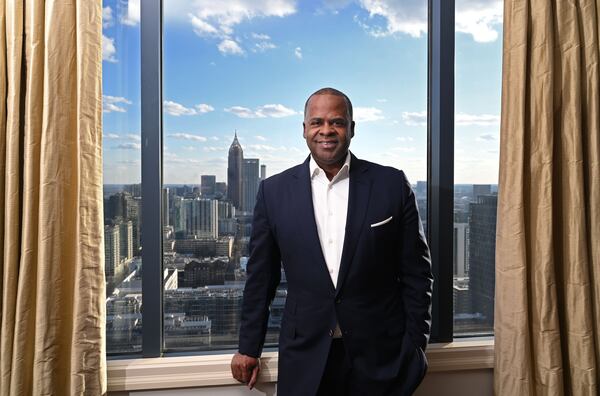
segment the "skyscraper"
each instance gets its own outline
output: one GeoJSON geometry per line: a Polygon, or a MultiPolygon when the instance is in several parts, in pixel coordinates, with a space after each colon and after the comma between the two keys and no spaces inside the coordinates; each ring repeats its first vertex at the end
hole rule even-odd
{"type": "Polygon", "coordinates": [[[484,324],[490,328],[493,326],[494,312],[495,270],[495,248],[497,195],[479,195],[474,203],[471,203],[471,215],[469,221],[469,289],[471,294],[474,313],[481,313],[484,317],[484,324]]]}
{"type": "Polygon", "coordinates": [[[218,200],[202,199],[197,198],[195,199],[184,199],[183,202],[186,207],[187,216],[186,221],[186,230],[188,234],[192,234],[201,237],[218,238],[218,200]]]}
{"type": "Polygon", "coordinates": [[[243,150],[237,138],[237,134],[235,134],[234,139],[229,149],[228,158],[227,183],[228,191],[227,197],[233,204],[237,208],[241,208],[242,200],[242,179],[243,157],[243,150]]]}
{"type": "Polygon", "coordinates": [[[133,225],[132,221],[124,221],[119,224],[119,240],[120,260],[130,260],[133,256],[133,225]]]}
{"type": "Polygon", "coordinates": [[[214,198],[216,193],[216,175],[201,175],[201,196],[204,198],[214,198]]]}
{"type": "Polygon", "coordinates": [[[265,180],[267,176],[266,175],[266,164],[265,166],[264,164],[260,166],[260,178],[261,180],[265,180]]]}
{"type": "Polygon", "coordinates": [[[246,212],[252,212],[256,201],[256,197],[260,180],[259,177],[259,159],[243,159],[242,184],[242,210],[246,212]]]}
{"type": "Polygon", "coordinates": [[[120,232],[118,225],[106,225],[104,228],[105,252],[105,276],[114,276],[119,269],[120,259],[120,232]]]}

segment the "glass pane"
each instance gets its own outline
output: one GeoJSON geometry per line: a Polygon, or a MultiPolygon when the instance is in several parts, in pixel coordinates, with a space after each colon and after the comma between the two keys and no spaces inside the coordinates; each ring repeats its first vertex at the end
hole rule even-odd
{"type": "Polygon", "coordinates": [[[499,127],[501,95],[502,37],[502,1],[490,1],[482,5],[469,2],[456,2],[456,35],[455,152],[454,221],[454,278],[453,282],[454,312],[454,336],[489,335],[493,333],[496,211],[499,156],[499,127]]]}
{"type": "MultiPolygon", "coordinates": [[[[164,294],[165,348],[172,350],[197,349],[205,350],[237,347],[242,293],[245,281],[252,213],[260,180],[303,162],[309,152],[302,135],[303,107],[308,95],[320,88],[330,86],[344,91],[353,101],[356,130],[350,149],[357,157],[403,169],[416,190],[422,217],[426,215],[427,1],[391,2],[388,8],[344,2],[250,1],[224,2],[164,0],[164,49],[164,248],[165,290],[164,294]]],[[[287,286],[284,274],[271,310],[266,345],[277,343],[287,286]]]]}
{"type": "Polygon", "coordinates": [[[107,327],[107,353],[124,353],[139,352],[141,348],[142,316],[141,285],[141,215],[140,124],[140,55],[139,0],[105,0],[103,6],[103,129],[105,256],[107,327]]]}

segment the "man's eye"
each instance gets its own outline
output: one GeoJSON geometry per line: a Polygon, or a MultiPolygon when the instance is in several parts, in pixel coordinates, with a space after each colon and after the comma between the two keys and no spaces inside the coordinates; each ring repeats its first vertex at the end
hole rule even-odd
{"type": "Polygon", "coordinates": [[[316,120],[312,121],[311,121],[310,125],[315,126],[316,126],[320,125],[320,121],[316,120]]]}

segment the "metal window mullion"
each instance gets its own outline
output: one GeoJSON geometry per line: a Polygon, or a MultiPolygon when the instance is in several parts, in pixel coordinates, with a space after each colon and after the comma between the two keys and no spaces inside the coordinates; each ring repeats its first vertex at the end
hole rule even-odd
{"type": "Polygon", "coordinates": [[[159,357],[162,352],[163,330],[162,295],[163,291],[162,280],[162,227],[161,223],[162,153],[162,0],[143,0],[141,4],[140,26],[141,30],[141,127],[142,147],[141,151],[142,161],[142,226],[141,230],[142,252],[142,315],[143,320],[142,335],[142,353],[144,357],[159,357]]]}
{"type": "Polygon", "coordinates": [[[454,175],[454,68],[455,0],[429,0],[428,71],[428,187],[427,205],[428,209],[428,235],[432,258],[432,267],[435,281],[434,286],[432,317],[432,342],[448,342],[453,340],[453,291],[452,287],[453,265],[453,203],[454,175]]]}

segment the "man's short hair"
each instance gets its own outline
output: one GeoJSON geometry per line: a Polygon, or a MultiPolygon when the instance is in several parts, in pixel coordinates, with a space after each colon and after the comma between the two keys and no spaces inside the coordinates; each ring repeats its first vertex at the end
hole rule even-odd
{"type": "Polygon", "coordinates": [[[304,117],[306,117],[307,110],[310,99],[314,96],[319,95],[323,95],[328,94],[342,97],[345,101],[347,110],[351,121],[353,120],[353,109],[352,104],[348,96],[342,92],[334,88],[329,87],[325,87],[318,90],[311,94],[308,98],[305,103],[304,110],[304,117]]]}

